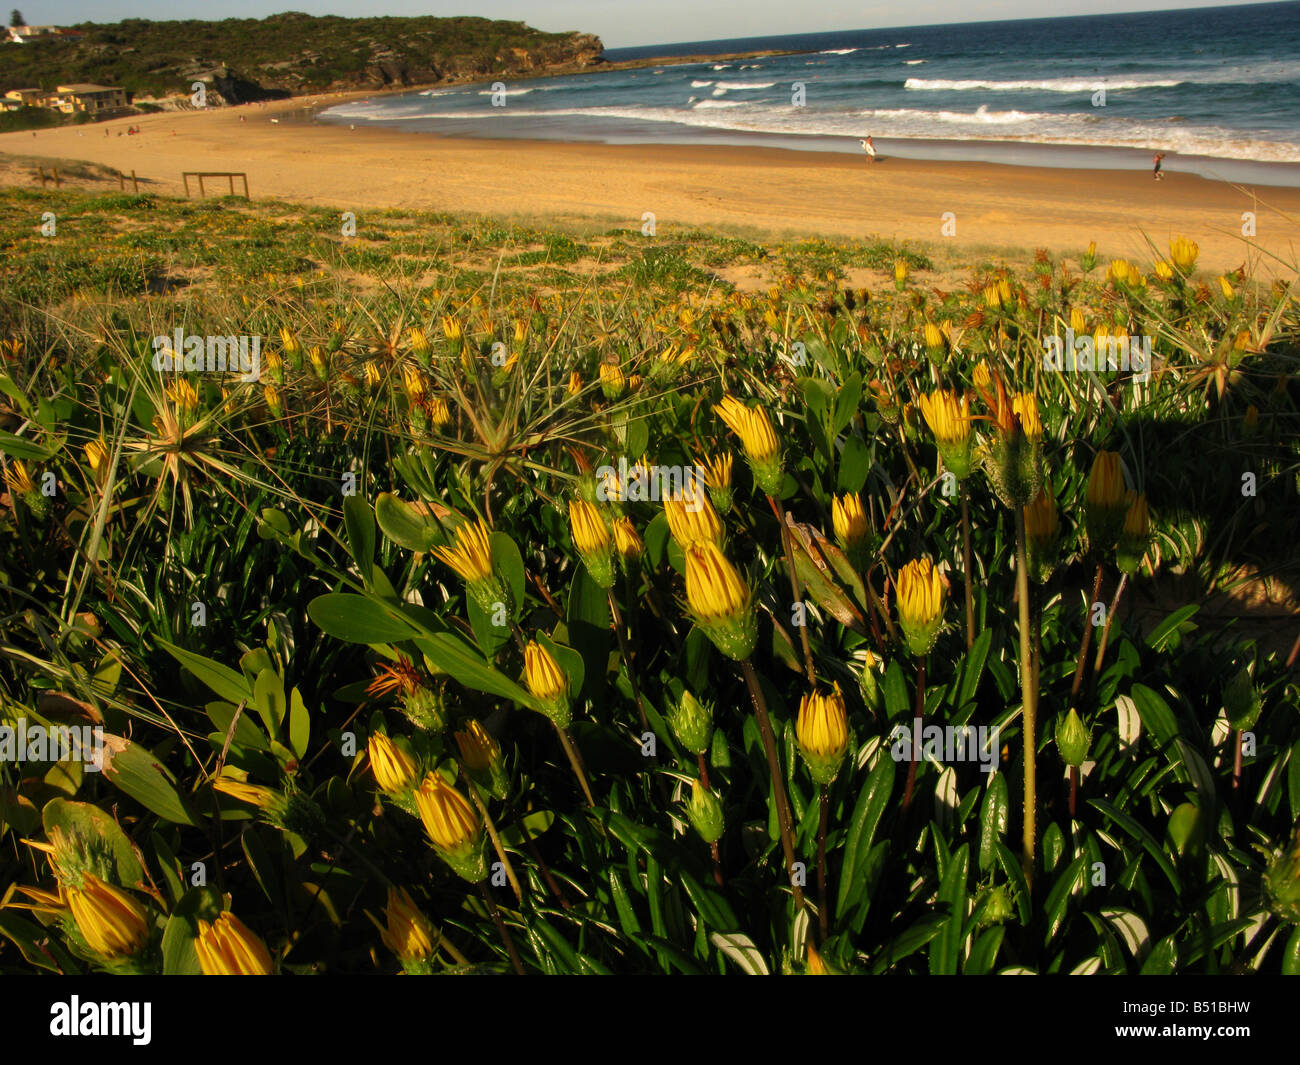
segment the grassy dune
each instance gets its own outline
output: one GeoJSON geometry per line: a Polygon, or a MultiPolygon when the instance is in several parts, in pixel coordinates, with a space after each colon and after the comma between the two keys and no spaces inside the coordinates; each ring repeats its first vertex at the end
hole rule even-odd
{"type": "Polygon", "coordinates": [[[1295,657],[1300,515],[1300,320],[1290,282],[1201,274],[1190,243],[1130,263],[1079,253],[969,256],[883,242],[784,241],[661,226],[655,234],[391,211],[344,219],[334,210],[223,198],[199,202],[54,188],[0,192],[0,724],[103,726],[102,774],[74,759],[0,762],[0,926],[0,971],[274,971],[779,972],[1295,972],[1300,970],[1300,725],[1295,657]],[[221,372],[155,373],[156,336],[257,338],[259,381],[221,372]],[[1045,340],[1065,334],[1150,340],[1150,371],[1057,372],[1044,363],[1045,340]],[[659,470],[703,466],[707,489],[669,507],[597,472],[622,462],[659,470]],[[897,740],[919,709],[926,724],[996,729],[983,752],[908,752],[897,740]],[[253,945],[240,963],[215,928],[253,945]]]}

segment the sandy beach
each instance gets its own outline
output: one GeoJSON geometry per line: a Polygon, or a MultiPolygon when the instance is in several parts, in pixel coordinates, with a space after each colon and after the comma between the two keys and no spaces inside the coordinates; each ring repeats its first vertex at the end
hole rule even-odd
{"type": "MultiPolygon", "coordinates": [[[[1241,188],[1175,172],[1159,183],[1143,172],[1055,169],[892,158],[871,166],[862,157],[775,149],[679,145],[624,145],[463,139],[301,121],[302,99],[272,104],[145,116],[94,125],[0,135],[0,153],[94,162],[139,175],[148,190],[183,196],[182,171],[245,171],[252,195],[356,211],[384,207],[480,213],[538,222],[598,221],[639,229],[645,212],[653,212],[659,227],[677,224],[725,227],[765,236],[881,237],[988,250],[1038,248],[1074,255],[1094,239],[1100,255],[1149,262],[1148,236],[1163,251],[1171,235],[1184,234],[1199,242],[1203,267],[1221,272],[1247,264],[1268,275],[1300,259],[1300,188],[1241,188]],[[1257,234],[1250,242],[1241,236],[1243,211],[1255,211],[1257,234]],[[956,235],[941,233],[945,212],[955,215],[956,235]],[[131,124],[141,129],[137,136],[117,135],[131,124]]],[[[318,105],[363,96],[317,97],[318,105]]]]}

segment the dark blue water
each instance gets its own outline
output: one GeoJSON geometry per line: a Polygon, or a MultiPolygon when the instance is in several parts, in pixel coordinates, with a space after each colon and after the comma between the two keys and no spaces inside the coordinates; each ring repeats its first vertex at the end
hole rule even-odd
{"type": "Polygon", "coordinates": [[[1300,2],[1166,12],[1026,20],[684,43],[607,51],[608,60],[770,50],[798,51],[793,55],[509,82],[503,95],[487,84],[438,89],[347,104],[325,113],[326,120],[388,124],[456,135],[640,142],[764,143],[818,150],[858,151],[858,138],[872,133],[886,154],[1077,165],[1149,166],[1152,151],[1167,151],[1167,169],[1209,169],[1211,176],[1232,177],[1234,169],[1207,160],[1300,163],[1300,2]],[[1042,152],[1041,145],[1083,147],[1092,151],[1042,152]]]}

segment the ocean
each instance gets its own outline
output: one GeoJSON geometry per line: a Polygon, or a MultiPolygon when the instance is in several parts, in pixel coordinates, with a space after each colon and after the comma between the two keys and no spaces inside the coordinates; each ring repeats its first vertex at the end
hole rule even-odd
{"type": "Polygon", "coordinates": [[[788,49],[799,54],[509,81],[502,95],[485,82],[380,96],[331,108],[317,116],[325,122],[361,123],[459,136],[637,143],[692,143],[758,145],[818,151],[860,152],[859,138],[872,134],[882,156],[964,159],[1052,166],[1150,167],[1153,151],[1166,151],[1165,168],[1219,179],[1300,185],[1300,1],[1150,13],[1087,16],[691,42],[605,51],[609,61],[788,49]]]}

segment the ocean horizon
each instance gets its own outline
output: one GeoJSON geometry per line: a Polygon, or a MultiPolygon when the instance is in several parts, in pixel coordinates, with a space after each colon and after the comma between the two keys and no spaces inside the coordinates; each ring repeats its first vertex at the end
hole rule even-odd
{"type": "Polygon", "coordinates": [[[696,143],[767,146],[816,151],[860,152],[858,139],[872,134],[883,155],[1075,167],[1149,168],[1154,151],[1169,153],[1164,167],[1224,180],[1300,185],[1300,1],[1140,14],[1103,15],[703,41],[605,51],[609,61],[787,50],[795,54],[513,80],[495,94],[490,83],[460,84],[349,102],[321,112],[323,121],[359,123],[455,136],[639,143],[696,143]]]}

